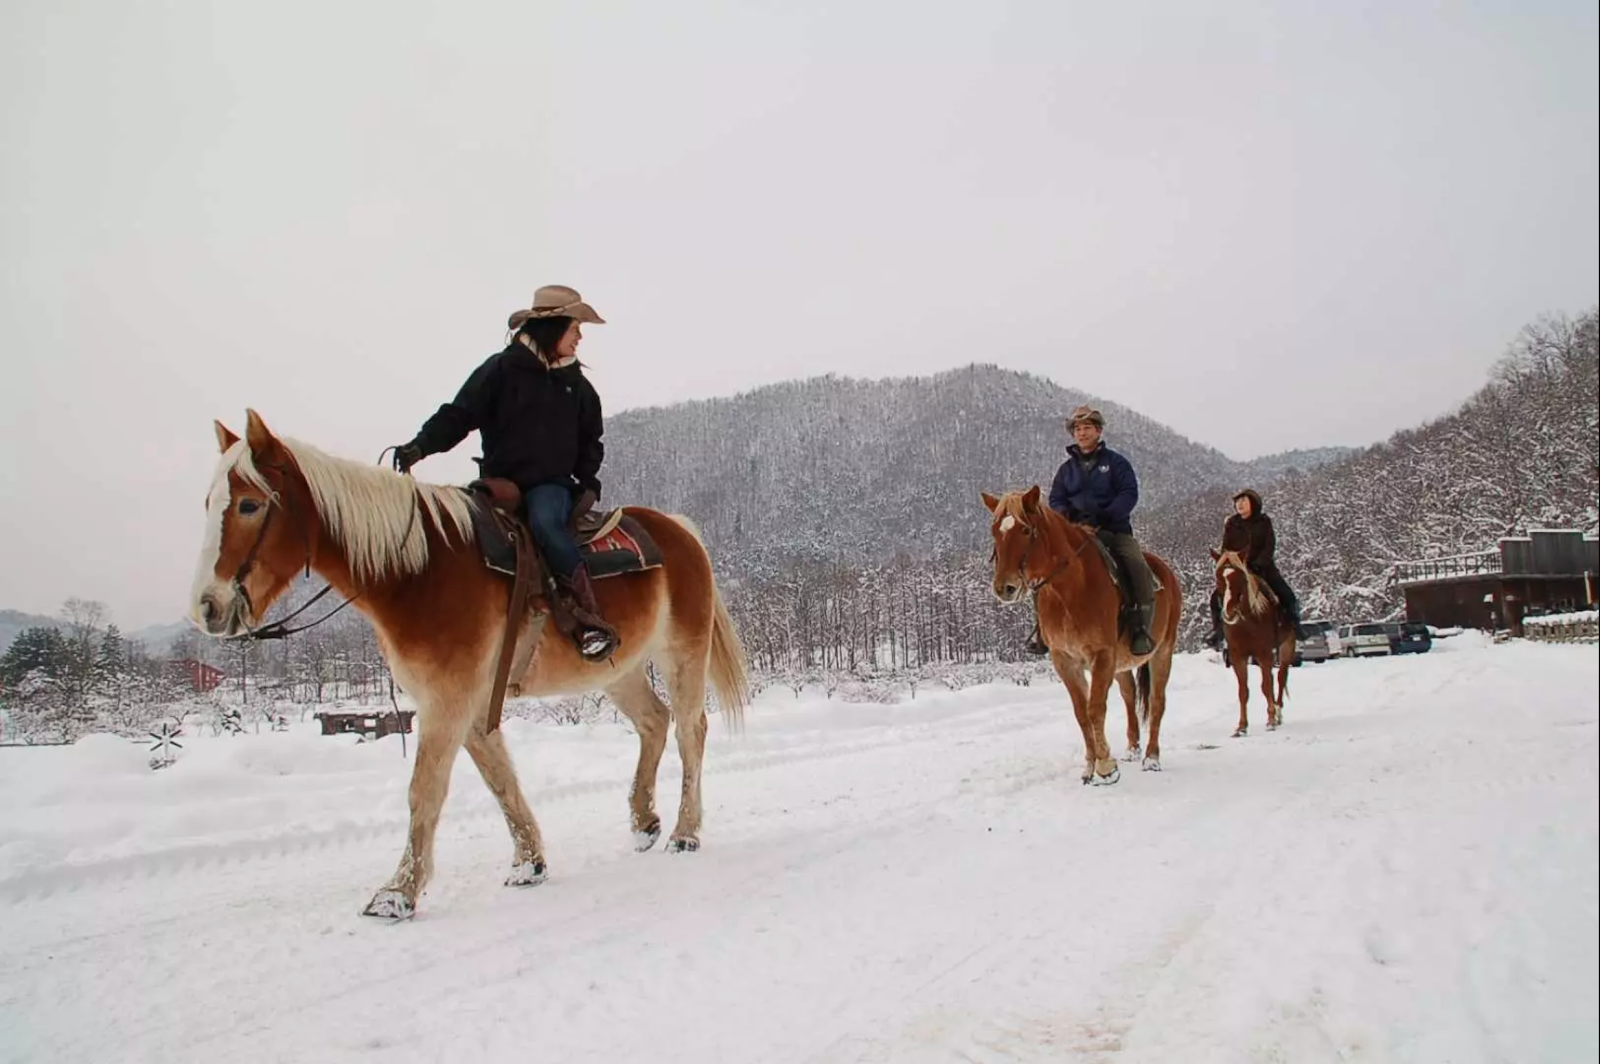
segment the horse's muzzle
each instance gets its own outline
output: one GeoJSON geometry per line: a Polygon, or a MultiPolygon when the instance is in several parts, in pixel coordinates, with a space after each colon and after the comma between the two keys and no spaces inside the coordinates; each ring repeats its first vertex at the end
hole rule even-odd
{"type": "Polygon", "coordinates": [[[201,593],[191,613],[191,621],[201,630],[211,636],[226,638],[235,637],[247,629],[244,616],[244,596],[237,594],[230,588],[213,587],[201,593]]]}
{"type": "Polygon", "coordinates": [[[1022,588],[1020,584],[1012,580],[998,581],[993,585],[993,591],[997,600],[1004,604],[1013,604],[1021,598],[1022,588]]]}

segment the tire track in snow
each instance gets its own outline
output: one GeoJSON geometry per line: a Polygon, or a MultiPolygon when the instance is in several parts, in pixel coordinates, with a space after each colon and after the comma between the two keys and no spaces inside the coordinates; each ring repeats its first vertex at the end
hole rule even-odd
{"type": "MultiPolygon", "coordinates": [[[[118,884],[131,880],[188,874],[214,867],[285,858],[385,841],[399,847],[409,826],[409,817],[394,816],[366,822],[246,839],[192,844],[68,865],[28,870],[0,881],[0,900],[18,904],[62,893],[118,884]]],[[[987,706],[931,721],[912,721],[878,730],[873,738],[851,742],[832,741],[821,731],[816,741],[792,744],[801,748],[758,753],[733,750],[731,756],[715,757],[709,750],[703,775],[706,781],[814,761],[833,761],[893,746],[949,742],[951,727],[966,731],[993,731],[998,720],[1005,731],[1049,726],[1048,710],[1027,702],[987,706]]],[[[626,819],[626,794],[632,778],[630,771],[613,779],[575,781],[524,793],[537,818],[545,807],[601,794],[616,794],[620,819],[626,819]]],[[[485,795],[472,808],[448,811],[440,825],[441,835],[469,828],[503,824],[501,810],[485,795]]],[[[670,744],[658,775],[658,795],[676,793],[674,781],[682,772],[675,750],[670,744]]]]}

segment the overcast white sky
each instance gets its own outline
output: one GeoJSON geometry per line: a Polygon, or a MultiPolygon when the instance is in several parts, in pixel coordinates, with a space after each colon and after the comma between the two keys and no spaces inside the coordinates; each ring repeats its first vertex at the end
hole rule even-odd
{"type": "MultiPolygon", "coordinates": [[[[589,328],[584,354],[608,411],[715,395],[828,371],[877,378],[994,361],[1125,403],[1239,459],[1297,446],[1367,443],[1447,410],[1472,392],[1519,327],[1543,311],[1580,311],[1596,299],[1600,192],[1596,5],[1590,0],[1453,4],[1399,2],[1001,3],[238,3],[9,0],[0,11],[0,360],[0,606],[52,613],[69,593],[102,599],[126,628],[182,616],[214,453],[211,418],[239,427],[251,404],[277,429],[366,461],[413,431],[503,339],[504,318],[543,282],[575,285],[611,323],[589,328]]],[[[476,438],[419,469],[429,480],[470,477],[476,438]]]]}

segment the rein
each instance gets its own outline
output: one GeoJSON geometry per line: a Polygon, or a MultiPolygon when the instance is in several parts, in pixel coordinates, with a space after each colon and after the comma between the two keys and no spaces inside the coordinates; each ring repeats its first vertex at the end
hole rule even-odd
{"type": "MultiPolygon", "coordinates": [[[[233,580],[236,594],[241,596],[252,614],[255,608],[243,583],[256,562],[257,555],[278,505],[282,505],[296,528],[305,532],[306,550],[305,573],[308,578],[311,572],[312,541],[309,533],[295,510],[292,497],[281,490],[273,492],[256,538],[237,570],[233,580]]],[[[316,620],[291,628],[288,624],[334,589],[329,582],[310,599],[285,617],[256,628],[247,628],[242,637],[260,641],[279,640],[315,627],[330,619],[366,593],[365,587],[316,620]]],[[[413,506],[401,546],[408,542],[416,521],[418,507],[413,499],[413,506]]],[[[288,471],[284,466],[263,466],[263,471],[270,470],[286,478],[288,471]]]]}

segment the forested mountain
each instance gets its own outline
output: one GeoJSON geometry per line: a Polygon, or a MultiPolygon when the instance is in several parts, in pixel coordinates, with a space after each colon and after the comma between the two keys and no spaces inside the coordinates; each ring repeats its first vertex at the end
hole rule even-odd
{"type": "Polygon", "coordinates": [[[1232,485],[1251,475],[1251,469],[1114,402],[1099,401],[1036,376],[975,364],[931,377],[865,381],[828,376],[767,387],[735,397],[620,413],[608,419],[604,496],[610,504],[640,503],[693,516],[726,566],[800,558],[866,563],[904,553],[926,557],[951,549],[972,549],[986,536],[987,520],[978,493],[1049,483],[1065,454],[1065,417],[1078,403],[1094,401],[1109,421],[1107,439],[1132,459],[1139,471],[1143,510],[1177,500],[1207,487],[1232,485]]]}

